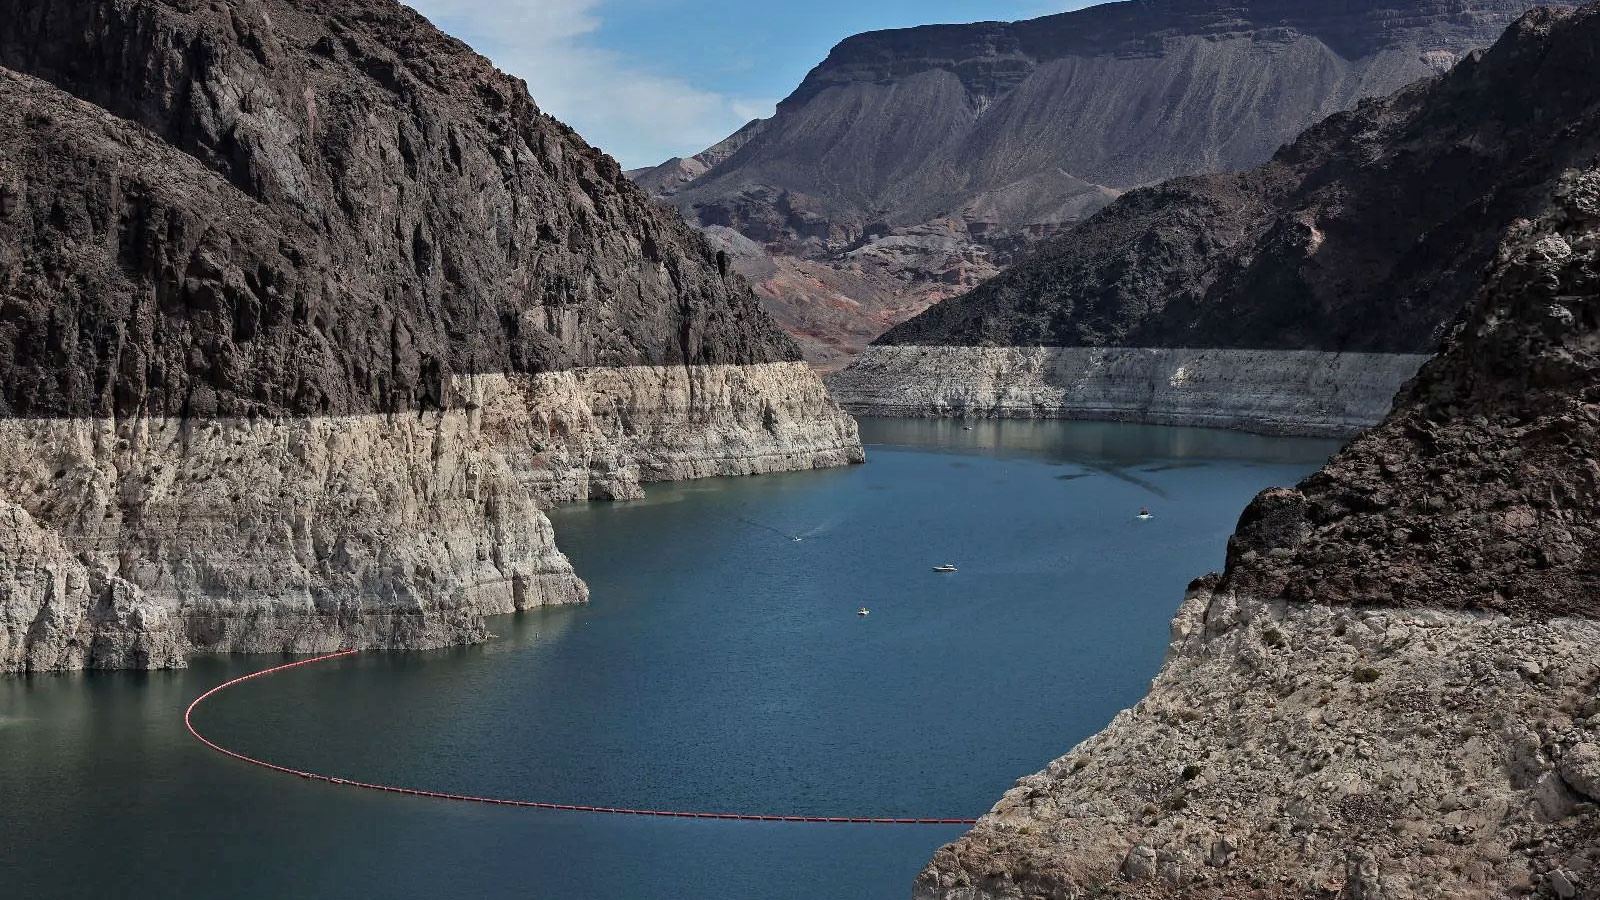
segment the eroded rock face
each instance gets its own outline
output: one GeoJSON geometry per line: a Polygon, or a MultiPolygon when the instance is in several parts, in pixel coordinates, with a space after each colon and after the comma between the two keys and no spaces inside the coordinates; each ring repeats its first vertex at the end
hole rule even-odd
{"type": "Polygon", "coordinates": [[[0,66],[36,76],[94,105],[66,106],[39,84],[7,77],[3,260],[6,303],[3,409],[7,414],[334,415],[436,408],[449,375],[551,371],[581,366],[763,363],[796,359],[798,353],[704,241],[625,180],[613,161],[537,110],[522,85],[396,2],[256,0],[238,3],[4,0],[0,16],[16,24],[0,38],[0,66]]]}
{"type": "MultiPolygon", "coordinates": [[[[376,417],[281,420],[7,420],[0,423],[0,439],[7,450],[0,485],[35,516],[91,582],[109,579],[134,603],[158,611],[141,623],[117,616],[129,631],[169,632],[177,651],[318,652],[357,646],[432,648],[484,638],[483,615],[583,600],[586,591],[554,544],[548,522],[496,452],[470,433],[464,415],[440,414],[398,425],[376,417]]],[[[66,646],[105,640],[91,594],[76,630],[35,627],[57,615],[56,600],[30,608],[27,595],[14,596],[6,617],[17,622],[10,641],[24,656],[3,661],[10,667],[38,671],[90,664],[105,667],[182,664],[179,653],[148,659],[97,654],[76,660],[66,646]]]]}
{"type": "Polygon", "coordinates": [[[1253,503],[1230,547],[1226,586],[1238,592],[1328,603],[1483,610],[1526,616],[1600,616],[1600,471],[1595,460],[1600,443],[1600,172],[1590,170],[1566,176],[1556,191],[1559,211],[1539,224],[1518,226],[1480,297],[1472,321],[1397,399],[1396,413],[1293,491],[1274,492],[1253,503]]]}
{"type": "Polygon", "coordinates": [[[184,642],[164,608],[146,600],[134,585],[80,561],[69,553],[52,530],[39,527],[22,507],[0,500],[0,671],[55,671],[85,668],[166,668],[184,665],[184,642]]]}
{"type": "Polygon", "coordinates": [[[1351,437],[1383,418],[1390,410],[1394,395],[1428,359],[1422,355],[1172,348],[895,346],[871,347],[854,365],[825,379],[837,399],[850,411],[865,415],[968,418],[1058,418],[1226,428],[1270,434],[1351,437]]]}
{"type": "Polygon", "coordinates": [[[0,670],[181,666],[186,652],[322,652],[351,647],[423,649],[485,639],[484,616],[584,601],[588,592],[558,548],[542,507],[558,502],[639,498],[644,483],[847,465],[863,458],[853,421],[839,414],[803,364],[582,369],[536,376],[456,378],[447,383],[448,410],[400,416],[0,420],[0,491],[25,528],[0,554],[0,670]]]}
{"type": "Polygon", "coordinates": [[[244,3],[0,0],[0,130],[0,498],[17,534],[0,541],[0,672],[181,665],[188,651],[322,651],[353,647],[423,648],[484,639],[483,616],[586,599],[587,591],[557,548],[541,506],[565,500],[638,496],[641,482],[847,464],[863,457],[854,428],[728,264],[702,238],[627,182],[614,162],[538,111],[523,87],[398,3],[345,0],[250,0],[244,3]]]}
{"type": "Polygon", "coordinates": [[[803,362],[742,366],[585,368],[509,380],[492,389],[507,400],[483,406],[481,421],[529,489],[542,503],[638,498],[648,483],[722,476],[740,476],[841,466],[865,460],[855,422],[841,412],[803,362]]]}
{"type": "MultiPolygon", "coordinates": [[[[1600,719],[1599,532],[1594,464],[1600,432],[1600,171],[1590,167],[1562,176],[1541,219],[1513,227],[1466,325],[1401,395],[1391,416],[1296,489],[1265,492],[1246,512],[1230,547],[1228,572],[1197,583],[1176,620],[1168,660],[1146,699],[1043,773],[1023,779],[967,837],[941,851],[916,883],[918,898],[1187,897],[1499,898],[1508,896],[1595,897],[1600,890],[1600,809],[1593,800],[1600,719]]],[[[1553,29],[1589,27],[1600,8],[1553,29]]]]}
{"type": "Polygon", "coordinates": [[[662,192],[694,222],[731,228],[782,257],[779,272],[760,275],[770,309],[800,336],[810,359],[829,363],[861,351],[864,333],[896,323],[933,303],[968,291],[1042,241],[1090,217],[1126,189],[1182,175],[1239,170],[1266,161],[1280,145],[1330,114],[1445,70],[1471,50],[1490,45],[1513,19],[1536,4],[1522,0],[1366,0],[1336,3],[1145,0],[1102,5],[1022,22],[923,27],[858,35],[839,44],[740,151],[685,182],[681,169],[662,192]]]}
{"type": "Polygon", "coordinates": [[[966,296],[945,303],[884,335],[880,344],[917,346],[1115,346],[1141,348],[1219,348],[1432,354],[1470,305],[1508,227],[1519,219],[1540,216],[1565,169],[1589,164],[1600,150],[1596,92],[1587,76],[1600,52],[1600,18],[1590,9],[1580,13],[1538,10],[1519,20],[1492,49],[1465,61],[1445,76],[1321,120],[1260,167],[1232,175],[1182,178],[1127,194],[1094,218],[966,296]]]}
{"type": "Polygon", "coordinates": [[[966,838],[940,851],[915,884],[917,898],[1203,898],[1500,898],[1522,894],[1554,896],[1557,877],[1592,897],[1600,875],[1600,814],[1563,773],[1581,767],[1600,727],[1600,627],[1588,619],[1533,623],[1434,611],[1364,611],[1278,601],[1256,601],[1218,592],[1213,584],[1196,586],[1176,620],[1169,660],[1145,700],[1039,774],[1023,778],[966,838]]]}

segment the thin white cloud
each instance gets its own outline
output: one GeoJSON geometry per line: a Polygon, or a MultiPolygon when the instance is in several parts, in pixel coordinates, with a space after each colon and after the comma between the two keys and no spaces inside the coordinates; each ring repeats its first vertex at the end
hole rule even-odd
{"type": "Polygon", "coordinates": [[[777,101],[768,99],[761,100],[733,100],[729,102],[730,109],[737,117],[743,120],[740,124],[744,124],[754,119],[771,117],[776,111],[777,101]]]}
{"type": "Polygon", "coordinates": [[[772,115],[774,104],[769,101],[731,97],[698,88],[680,79],[640,70],[620,54],[590,45],[589,40],[603,25],[603,0],[408,0],[417,10],[494,61],[500,68],[525,79],[542,109],[573,126],[589,141],[615,155],[626,168],[654,165],[669,157],[691,155],[719,141],[752,118],[772,115]]]}

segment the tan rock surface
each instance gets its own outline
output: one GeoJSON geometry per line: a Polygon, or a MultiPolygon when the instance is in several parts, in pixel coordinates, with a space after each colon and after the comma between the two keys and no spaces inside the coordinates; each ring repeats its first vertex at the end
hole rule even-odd
{"type": "Polygon", "coordinates": [[[875,346],[845,370],[826,376],[830,389],[847,409],[861,415],[917,417],[1079,419],[1227,428],[1263,433],[1348,437],[1382,420],[1391,407],[1394,394],[1428,358],[1419,355],[1211,349],[904,346],[875,346]]]}
{"type": "MultiPolygon", "coordinates": [[[[1562,176],[1539,220],[1512,227],[1465,324],[1399,396],[1392,414],[1295,489],[1266,491],[1246,512],[1230,545],[1227,572],[1196,584],[1176,620],[1170,657],[1145,699],[1043,773],[1023,779],[967,837],[940,851],[916,884],[919,899],[1134,897],[1337,897],[1350,899],[1600,897],[1600,809],[1595,802],[1600,719],[1600,390],[1600,172],[1591,165],[1562,176]]],[[[1598,4],[1548,26],[1569,56],[1600,19],[1598,4]]]]}
{"type": "Polygon", "coordinates": [[[1265,898],[1498,898],[1547,889],[1559,870],[1590,897],[1600,881],[1600,812],[1563,775],[1600,734],[1600,626],[1584,619],[1529,623],[1457,613],[1340,610],[1318,605],[1248,600],[1201,585],[1192,593],[1176,620],[1169,659],[1146,699],[1041,773],[1022,779],[967,837],[941,851],[916,883],[919,900],[1122,897],[1265,898]]]}

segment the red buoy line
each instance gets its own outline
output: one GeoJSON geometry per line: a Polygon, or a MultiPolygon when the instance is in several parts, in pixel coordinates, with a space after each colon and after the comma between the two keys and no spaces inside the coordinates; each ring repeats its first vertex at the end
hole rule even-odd
{"type": "Polygon", "coordinates": [[[290,768],[254,758],[219,745],[202,735],[192,723],[193,712],[206,700],[236,685],[291,670],[354,655],[362,651],[350,650],[270,668],[230,680],[214,687],[195,699],[187,708],[184,717],[185,726],[193,737],[211,749],[239,761],[273,771],[340,786],[433,799],[556,811],[651,817],[794,823],[905,825],[976,825],[976,819],[829,817],[690,812],[617,808],[502,799],[436,792],[356,781],[290,768]]]}

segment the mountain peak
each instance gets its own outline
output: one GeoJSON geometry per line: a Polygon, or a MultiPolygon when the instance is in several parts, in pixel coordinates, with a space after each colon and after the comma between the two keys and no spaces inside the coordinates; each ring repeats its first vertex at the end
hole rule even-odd
{"type": "Polygon", "coordinates": [[[732,229],[781,257],[775,277],[769,260],[751,259],[741,270],[759,282],[768,309],[796,329],[813,362],[837,362],[894,324],[1001,271],[1033,243],[1071,228],[1123,190],[1195,173],[1236,171],[1266,161],[1279,147],[1330,114],[1446,70],[1470,51],[1490,44],[1533,0],[1126,0],[1024,21],[924,26],[856,35],[840,43],[736,153],[702,172],[670,174],[671,189],[654,188],[702,226],[732,229]],[[924,238],[930,229],[951,237],[931,243],[924,238]]]}

